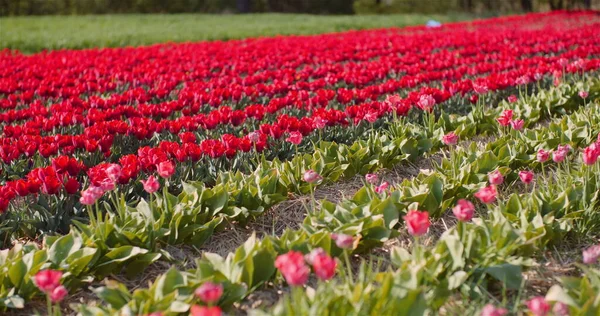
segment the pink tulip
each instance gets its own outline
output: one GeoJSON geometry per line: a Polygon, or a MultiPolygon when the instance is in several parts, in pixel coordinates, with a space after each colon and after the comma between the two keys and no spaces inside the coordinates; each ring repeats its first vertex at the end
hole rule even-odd
{"type": "Polygon", "coordinates": [[[523,183],[528,184],[532,182],[534,177],[534,176],[533,172],[529,171],[520,171],[519,173],[519,177],[523,183]]]}
{"type": "Polygon", "coordinates": [[[204,306],[193,305],[190,310],[190,316],[221,316],[222,312],[220,308],[217,306],[208,307],[204,306]]]}
{"type": "Polygon", "coordinates": [[[489,90],[490,89],[486,86],[488,85],[475,83],[474,82],[473,87],[474,91],[478,94],[486,94],[489,90]]]}
{"type": "Polygon", "coordinates": [[[161,177],[166,178],[170,178],[175,172],[175,168],[174,164],[170,161],[162,161],[164,162],[159,163],[157,167],[157,172],[161,177]]]}
{"type": "Polygon", "coordinates": [[[377,174],[367,174],[365,177],[365,178],[368,184],[369,183],[374,185],[377,184],[379,182],[379,178],[377,174]]]}
{"type": "Polygon", "coordinates": [[[453,145],[457,144],[458,138],[458,137],[454,132],[450,132],[442,137],[442,142],[446,145],[453,145]]]}
{"type": "Polygon", "coordinates": [[[587,98],[589,95],[590,94],[586,91],[582,90],[583,91],[579,91],[578,95],[583,99],[587,99],[587,98]]]}
{"type": "Polygon", "coordinates": [[[322,129],[325,128],[328,122],[326,119],[319,117],[317,117],[313,119],[313,126],[318,129],[322,129]]]}
{"type": "Polygon", "coordinates": [[[299,145],[302,142],[303,138],[302,134],[294,131],[290,133],[288,139],[287,137],[286,141],[291,143],[295,145],[299,145]]]}
{"type": "Polygon", "coordinates": [[[114,182],[116,182],[119,178],[121,174],[122,170],[121,166],[117,164],[110,164],[106,169],[106,173],[109,178],[114,182]]]}
{"type": "Polygon", "coordinates": [[[473,195],[476,197],[483,203],[488,204],[493,203],[496,199],[497,195],[497,191],[495,186],[494,185],[490,185],[481,189],[476,193],[473,195]]]}
{"type": "Polygon", "coordinates": [[[61,285],[57,287],[50,293],[50,298],[52,302],[57,303],[61,301],[68,295],[68,291],[67,290],[64,286],[61,285]]]}
{"type": "Polygon", "coordinates": [[[553,153],[553,157],[552,157],[554,162],[559,163],[563,161],[565,161],[564,160],[570,151],[570,149],[569,145],[566,145],[562,146],[558,146],[558,147],[553,153]]]}
{"type": "Polygon", "coordinates": [[[61,285],[60,281],[62,277],[62,272],[60,271],[48,269],[48,270],[39,271],[34,278],[34,282],[41,291],[49,294],[61,285]]]}
{"type": "Polygon", "coordinates": [[[329,280],[334,276],[337,266],[337,261],[325,253],[321,248],[319,248],[314,250],[308,255],[310,260],[306,260],[312,265],[314,271],[318,278],[324,281],[329,280]]]}
{"type": "Polygon", "coordinates": [[[318,173],[313,170],[306,170],[303,176],[303,180],[308,183],[315,183],[321,180],[322,180],[322,178],[318,173]]]}
{"type": "Polygon", "coordinates": [[[584,149],[582,156],[584,164],[589,165],[594,165],[598,160],[600,153],[600,146],[599,146],[595,143],[594,143],[584,149]]]}
{"type": "Polygon", "coordinates": [[[491,185],[499,185],[503,183],[504,179],[503,175],[497,170],[494,171],[488,174],[488,179],[491,185]]]}
{"type": "Polygon", "coordinates": [[[253,143],[257,143],[260,139],[260,132],[256,131],[254,131],[248,134],[248,139],[253,143]]]}
{"type": "Polygon", "coordinates": [[[508,98],[508,100],[510,103],[514,103],[518,101],[518,98],[514,95],[510,95],[508,98]]]}
{"type": "Polygon", "coordinates": [[[306,265],[302,253],[291,250],[286,254],[277,256],[275,263],[275,266],[282,274],[286,280],[287,283],[292,286],[300,286],[306,283],[308,279],[310,273],[310,269],[306,265]]]}
{"type": "Polygon", "coordinates": [[[504,110],[501,115],[497,118],[497,120],[501,126],[508,126],[512,120],[513,115],[513,111],[511,110],[504,110]]]}
{"type": "Polygon", "coordinates": [[[344,234],[339,234],[333,233],[331,234],[331,238],[336,244],[336,246],[342,249],[349,249],[353,247],[354,243],[354,239],[352,236],[344,234]]]}
{"type": "Polygon", "coordinates": [[[511,127],[515,130],[519,131],[523,129],[524,125],[524,120],[520,119],[516,120],[514,120],[510,122],[511,127]]]}
{"type": "Polygon", "coordinates": [[[210,282],[205,282],[199,287],[194,292],[197,297],[204,302],[209,305],[214,304],[220,299],[223,293],[223,287],[221,284],[217,284],[210,282]]]}
{"type": "Polygon", "coordinates": [[[530,299],[532,300],[527,301],[526,305],[533,315],[538,316],[544,316],[548,314],[550,310],[550,306],[548,302],[546,302],[545,298],[541,296],[540,296],[530,299]]]}
{"type": "Polygon", "coordinates": [[[569,316],[570,314],[569,307],[568,305],[561,302],[556,302],[554,305],[552,310],[555,316],[569,316]]]}
{"type": "Polygon", "coordinates": [[[147,180],[140,180],[140,181],[142,184],[145,191],[151,194],[155,192],[160,188],[160,184],[158,180],[152,175],[150,176],[149,176],[147,180]]]}
{"type": "Polygon", "coordinates": [[[427,94],[423,95],[421,95],[418,102],[417,101],[417,106],[424,111],[431,112],[436,103],[436,100],[431,95],[427,94]]]}
{"type": "Polygon", "coordinates": [[[549,152],[543,149],[539,149],[536,156],[538,162],[542,163],[546,162],[549,158],[550,154],[549,152]]]}
{"type": "Polygon", "coordinates": [[[595,264],[600,256],[600,245],[595,245],[588,248],[583,251],[583,263],[588,264],[595,264]]]}
{"type": "Polygon", "coordinates": [[[379,185],[380,186],[375,187],[374,191],[378,194],[382,194],[388,190],[389,184],[388,182],[384,182],[379,185]]]}
{"type": "Polygon", "coordinates": [[[460,199],[459,201],[458,199],[457,205],[453,208],[453,212],[457,219],[461,221],[470,221],[472,218],[474,214],[475,208],[473,204],[469,201],[464,199],[460,199]]]}
{"type": "Polygon", "coordinates": [[[487,304],[483,309],[481,312],[480,316],[503,316],[507,314],[508,312],[506,309],[498,307],[498,308],[491,304],[487,304]]]}
{"type": "Polygon", "coordinates": [[[409,234],[416,236],[420,236],[426,234],[430,225],[429,216],[428,211],[423,211],[411,210],[402,218],[404,218],[409,234]]]}

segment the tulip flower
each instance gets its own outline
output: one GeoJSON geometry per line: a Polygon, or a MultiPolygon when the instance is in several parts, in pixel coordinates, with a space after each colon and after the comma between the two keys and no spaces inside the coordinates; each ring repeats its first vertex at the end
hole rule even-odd
{"type": "Polygon", "coordinates": [[[306,170],[303,176],[303,180],[306,182],[311,184],[316,183],[322,180],[323,179],[318,173],[313,170],[306,170]]]}
{"type": "Polygon", "coordinates": [[[164,161],[160,163],[159,163],[157,167],[157,173],[162,177],[166,179],[171,177],[175,172],[175,165],[170,161],[164,161]]]}
{"type": "Polygon", "coordinates": [[[293,250],[283,255],[279,255],[276,259],[275,263],[275,267],[280,271],[286,280],[287,283],[292,286],[300,286],[306,283],[308,279],[310,272],[309,268],[305,264],[303,255],[299,252],[293,251],[293,250]]]}
{"type": "Polygon", "coordinates": [[[217,306],[207,307],[203,306],[193,305],[190,309],[190,316],[221,316],[222,312],[220,308],[217,306]]]}
{"type": "Polygon", "coordinates": [[[210,305],[215,304],[221,297],[223,293],[223,287],[221,284],[217,284],[210,282],[205,282],[199,287],[195,290],[194,294],[202,301],[210,305]]]}
{"type": "Polygon", "coordinates": [[[50,296],[51,301],[55,303],[61,302],[68,294],[68,292],[66,288],[64,286],[60,285],[59,285],[49,294],[50,296]]]}
{"type": "Polygon", "coordinates": [[[331,257],[325,253],[322,248],[314,249],[308,256],[307,254],[307,262],[313,266],[313,270],[319,279],[325,281],[330,280],[334,275],[336,270],[337,264],[336,260],[331,257]]]}
{"type": "Polygon", "coordinates": [[[417,237],[426,234],[430,225],[429,217],[429,213],[425,211],[410,210],[403,218],[404,218],[409,234],[417,237]]]}
{"type": "Polygon", "coordinates": [[[299,145],[302,142],[303,138],[302,134],[298,132],[291,132],[289,136],[286,140],[286,141],[291,143],[295,145],[299,145]]]}
{"type": "Polygon", "coordinates": [[[457,144],[458,138],[458,137],[454,132],[450,132],[442,137],[442,142],[446,145],[453,145],[457,144]]]}
{"type": "Polygon", "coordinates": [[[160,188],[160,184],[158,180],[152,175],[147,178],[147,180],[140,180],[141,184],[142,182],[143,187],[146,192],[151,194],[155,192],[160,188]]]}
{"type": "Polygon", "coordinates": [[[536,316],[544,316],[548,314],[550,310],[550,306],[548,302],[546,302],[545,298],[541,296],[531,298],[526,304],[531,313],[536,316]]]}
{"type": "Polygon", "coordinates": [[[520,179],[523,183],[528,184],[532,182],[534,177],[534,176],[533,172],[529,171],[520,171],[519,174],[518,173],[520,179]]]}
{"type": "Polygon", "coordinates": [[[497,191],[495,185],[491,185],[481,189],[476,193],[473,195],[477,198],[483,203],[488,204],[492,203],[496,200],[497,196],[497,191]]]}
{"type": "Polygon", "coordinates": [[[569,308],[568,305],[561,302],[556,302],[553,307],[552,311],[555,316],[569,316],[570,314],[569,308]]]}
{"type": "Polygon", "coordinates": [[[459,199],[461,200],[458,200],[457,204],[453,209],[453,213],[457,218],[460,221],[470,221],[472,218],[474,214],[475,208],[473,204],[469,201],[464,199],[459,199]]]}
{"type": "Polygon", "coordinates": [[[365,177],[365,178],[368,184],[369,183],[374,185],[377,184],[379,182],[379,178],[377,174],[367,174],[365,177]]]}
{"type": "Polygon", "coordinates": [[[499,185],[503,183],[504,179],[503,175],[497,170],[494,171],[489,173],[488,175],[488,179],[491,185],[499,185]]]}
{"type": "Polygon", "coordinates": [[[378,194],[382,194],[388,190],[389,184],[388,182],[384,182],[379,185],[380,186],[375,187],[374,191],[378,194]]]}
{"type": "Polygon", "coordinates": [[[539,149],[536,156],[538,162],[542,163],[546,162],[549,158],[550,154],[549,152],[543,149],[539,149]]]}
{"type": "Polygon", "coordinates": [[[588,248],[583,251],[583,263],[588,264],[595,264],[598,260],[599,257],[600,259],[600,245],[595,245],[588,248]]]}
{"type": "Polygon", "coordinates": [[[513,129],[519,131],[523,129],[525,121],[521,119],[517,119],[519,120],[514,120],[510,121],[510,124],[513,129]]]}
{"type": "Polygon", "coordinates": [[[61,271],[54,270],[48,269],[49,270],[44,270],[37,273],[34,278],[34,281],[37,287],[43,292],[48,293],[52,293],[52,291],[61,285],[60,281],[63,275],[61,271]]]}
{"type": "Polygon", "coordinates": [[[342,249],[348,249],[352,248],[354,243],[354,239],[352,236],[344,234],[339,234],[333,233],[331,234],[331,238],[336,244],[336,246],[342,249]]]}
{"type": "Polygon", "coordinates": [[[487,304],[483,309],[481,312],[480,316],[503,316],[507,314],[508,312],[506,309],[502,308],[498,308],[491,304],[487,304]]]}

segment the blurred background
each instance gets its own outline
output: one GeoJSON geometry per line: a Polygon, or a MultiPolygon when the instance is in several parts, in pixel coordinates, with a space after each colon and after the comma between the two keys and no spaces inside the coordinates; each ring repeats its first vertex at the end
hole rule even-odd
{"type": "Polygon", "coordinates": [[[58,14],[67,15],[90,14],[129,13],[256,13],[271,12],[294,13],[330,14],[385,14],[408,13],[441,13],[456,12],[489,13],[493,14],[564,9],[595,8],[600,7],[600,0],[0,0],[0,14],[5,16],[24,15],[53,15],[58,14]]]}

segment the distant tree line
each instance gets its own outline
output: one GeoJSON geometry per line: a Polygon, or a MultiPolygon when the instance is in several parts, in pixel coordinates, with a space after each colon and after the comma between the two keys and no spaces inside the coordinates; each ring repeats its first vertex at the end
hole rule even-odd
{"type": "Polygon", "coordinates": [[[173,13],[196,12],[215,13],[236,12],[240,13],[257,12],[280,12],[326,14],[379,13],[416,12],[435,12],[458,11],[475,12],[508,10],[513,11],[530,11],[546,9],[558,9],[589,8],[597,4],[600,0],[0,0],[0,15],[34,15],[57,14],[95,14],[118,13],[173,13]]]}

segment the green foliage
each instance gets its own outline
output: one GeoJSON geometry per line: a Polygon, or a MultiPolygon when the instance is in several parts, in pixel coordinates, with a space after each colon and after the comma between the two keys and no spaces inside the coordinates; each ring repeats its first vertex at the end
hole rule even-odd
{"type": "Polygon", "coordinates": [[[148,45],[155,43],[238,39],[250,37],[284,35],[289,34],[300,35],[347,31],[348,30],[404,26],[425,24],[430,18],[445,22],[469,19],[471,15],[439,15],[431,16],[412,14],[381,16],[324,16],[300,14],[271,14],[227,15],[189,14],[166,15],[162,14],[151,14],[63,16],[15,17],[1,17],[0,22],[0,49],[6,48],[17,49],[25,53],[34,53],[45,49],[113,47],[148,45]]]}

